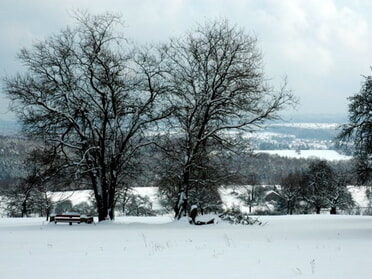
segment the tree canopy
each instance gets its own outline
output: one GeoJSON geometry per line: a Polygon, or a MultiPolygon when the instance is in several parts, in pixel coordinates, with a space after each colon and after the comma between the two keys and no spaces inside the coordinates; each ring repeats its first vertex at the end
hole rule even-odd
{"type": "Polygon", "coordinates": [[[26,67],[26,72],[5,80],[7,93],[13,102],[13,108],[23,122],[25,132],[30,136],[41,139],[57,151],[58,156],[63,156],[72,176],[77,180],[85,179],[94,191],[97,203],[99,219],[114,218],[115,196],[119,186],[124,185],[135,153],[140,147],[147,144],[144,132],[149,124],[163,118],[168,114],[158,100],[163,91],[156,80],[158,75],[157,67],[145,52],[132,56],[132,49],[127,42],[114,28],[120,23],[120,17],[110,14],[94,16],[84,13],[79,13],[76,18],[77,24],[75,28],[67,28],[58,34],[36,43],[29,49],[22,49],[18,57],[26,67]]]}
{"type": "Polygon", "coordinates": [[[266,121],[278,118],[278,112],[286,107],[295,103],[294,97],[286,87],[285,81],[282,88],[276,90],[267,82],[262,65],[262,56],[257,46],[257,41],[256,37],[235,26],[231,26],[227,20],[207,22],[203,25],[199,25],[183,37],[171,40],[160,49],[166,65],[167,72],[165,80],[170,90],[171,103],[177,108],[173,116],[173,123],[179,132],[178,153],[171,153],[172,158],[179,167],[178,195],[179,198],[175,208],[178,219],[187,211],[189,191],[196,187],[203,187],[199,181],[205,180],[207,166],[218,147],[227,150],[239,146],[240,152],[245,148],[237,142],[239,131],[251,132],[266,121]]]}

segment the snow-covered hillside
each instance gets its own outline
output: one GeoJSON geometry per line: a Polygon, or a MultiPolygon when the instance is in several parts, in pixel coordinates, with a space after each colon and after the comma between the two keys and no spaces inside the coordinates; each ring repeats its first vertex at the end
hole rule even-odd
{"type": "Polygon", "coordinates": [[[310,215],[306,216],[293,216],[259,217],[264,225],[245,226],[222,223],[204,226],[192,226],[185,222],[172,222],[168,217],[126,218],[118,218],[115,222],[73,225],[48,223],[39,218],[10,219],[0,218],[0,248],[1,278],[12,279],[26,278],[31,279],[49,278],[58,279],[105,278],[170,279],[211,278],[215,279],[238,278],[280,279],[303,278],[332,279],[370,278],[372,273],[371,259],[372,229],[372,217],[352,216],[310,215]]]}

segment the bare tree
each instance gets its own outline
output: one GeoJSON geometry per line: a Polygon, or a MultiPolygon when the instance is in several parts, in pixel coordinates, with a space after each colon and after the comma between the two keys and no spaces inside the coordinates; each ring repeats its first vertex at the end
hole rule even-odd
{"type": "Polygon", "coordinates": [[[303,199],[315,210],[316,214],[320,214],[322,208],[328,208],[330,195],[335,187],[335,179],[336,175],[332,167],[324,160],[316,160],[311,162],[307,171],[305,174],[306,183],[303,194],[303,199]]]}
{"type": "Polygon", "coordinates": [[[164,91],[160,86],[159,79],[160,75],[159,64],[149,50],[133,53],[127,42],[115,29],[121,21],[120,17],[109,13],[95,16],[83,12],[76,15],[77,25],[73,28],[67,28],[59,34],[50,37],[44,41],[35,43],[31,49],[22,49],[18,57],[26,67],[26,72],[5,80],[5,91],[13,102],[13,110],[17,112],[24,125],[27,134],[44,140],[55,147],[58,155],[64,159],[74,180],[86,180],[94,191],[99,220],[113,219],[117,189],[125,180],[132,167],[132,161],[138,149],[149,143],[144,133],[150,124],[166,116],[163,104],[158,98],[164,91]]]}
{"type": "Polygon", "coordinates": [[[21,179],[18,183],[14,183],[8,190],[3,192],[3,198],[5,201],[5,212],[7,212],[8,216],[13,217],[28,217],[33,212],[32,208],[35,195],[34,189],[25,179],[21,179]]]}
{"type": "Polygon", "coordinates": [[[37,206],[41,215],[45,215],[47,220],[52,212],[54,205],[50,197],[50,192],[72,188],[77,188],[81,186],[81,181],[75,181],[70,176],[71,173],[67,167],[68,163],[63,156],[58,156],[58,150],[53,146],[49,146],[46,144],[34,149],[28,156],[25,163],[28,171],[28,176],[26,177],[26,181],[38,194],[39,198],[37,202],[37,206]]]}
{"type": "MultiPolygon", "coordinates": [[[[198,164],[189,177],[190,181],[188,192],[188,199],[192,200],[193,204],[197,206],[201,214],[213,212],[219,212],[222,208],[222,201],[219,192],[219,186],[229,183],[235,178],[230,163],[229,157],[221,151],[211,154],[203,153],[198,159],[198,164]]],[[[160,162],[157,167],[157,185],[159,188],[159,195],[162,203],[168,210],[173,209],[179,196],[179,188],[182,178],[182,160],[180,160],[183,154],[182,145],[183,141],[173,134],[162,147],[163,154],[160,154],[159,159],[160,162]]]]}
{"type": "Polygon", "coordinates": [[[286,210],[286,213],[292,215],[298,208],[298,204],[301,199],[301,193],[304,186],[304,175],[301,171],[297,171],[289,174],[287,176],[283,177],[280,184],[281,186],[279,193],[282,200],[280,206],[286,210]]]}
{"type": "Polygon", "coordinates": [[[240,132],[251,132],[267,120],[278,118],[278,112],[287,106],[294,104],[294,97],[286,88],[285,84],[276,92],[273,87],[268,84],[263,71],[261,54],[257,47],[257,41],[255,37],[248,34],[234,26],[230,26],[227,21],[217,21],[201,25],[180,39],[173,39],[162,48],[162,56],[167,69],[166,83],[171,93],[169,97],[171,102],[177,109],[174,115],[172,128],[176,127],[180,145],[177,160],[179,168],[178,199],[175,208],[175,214],[178,219],[186,213],[188,206],[189,191],[192,185],[193,175],[198,169],[202,168],[205,158],[213,156],[213,150],[217,146],[227,149],[238,145],[236,134],[240,132]]]}
{"type": "Polygon", "coordinates": [[[40,216],[44,216],[48,219],[49,216],[53,207],[52,202],[47,192],[55,190],[59,187],[63,187],[63,184],[67,184],[72,180],[66,179],[65,174],[61,165],[57,163],[59,157],[49,151],[44,149],[40,150],[36,148],[30,152],[22,165],[27,173],[24,178],[19,178],[17,183],[12,184],[3,193],[7,200],[8,205],[7,209],[9,215],[26,217],[32,214],[39,214],[40,216]]]}
{"type": "Polygon", "coordinates": [[[258,205],[264,198],[264,190],[262,185],[260,185],[257,175],[253,173],[250,173],[246,178],[246,185],[244,191],[239,197],[244,203],[246,205],[249,207],[249,213],[252,213],[252,207],[258,205]]]}
{"type": "Polygon", "coordinates": [[[342,209],[340,210],[348,209],[352,208],[355,204],[351,194],[347,189],[346,180],[344,175],[337,175],[335,179],[334,188],[329,192],[328,199],[328,203],[330,207],[330,214],[337,214],[337,209],[342,209]]]}

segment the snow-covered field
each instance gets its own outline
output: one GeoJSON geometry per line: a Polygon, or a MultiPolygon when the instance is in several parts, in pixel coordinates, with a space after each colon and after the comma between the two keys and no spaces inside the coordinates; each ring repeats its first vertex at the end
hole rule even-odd
{"type": "Polygon", "coordinates": [[[279,123],[267,125],[270,127],[288,127],[292,128],[311,129],[325,129],[329,130],[332,129],[336,130],[336,129],[340,128],[341,124],[339,123],[323,123],[315,122],[311,123],[305,122],[293,122],[289,123],[279,123]]]}
{"type": "Polygon", "coordinates": [[[333,161],[344,160],[348,160],[352,158],[353,157],[349,156],[343,155],[334,150],[298,150],[300,151],[294,150],[259,150],[258,153],[266,153],[272,155],[277,155],[282,157],[295,158],[316,159],[326,160],[333,161]]]}
{"type": "Polygon", "coordinates": [[[112,222],[89,225],[50,224],[39,218],[14,219],[0,218],[0,254],[1,278],[11,279],[15,278],[30,279],[51,278],[56,279],[93,278],[160,278],[164,279],[185,278],[211,278],[215,279],[238,278],[268,278],[272,279],[309,278],[339,279],[346,278],[372,278],[372,217],[354,216],[307,215],[307,216],[267,216],[259,218],[265,225],[244,226],[221,223],[204,226],[192,226],[185,222],[174,222],[168,217],[149,217],[145,218],[123,217],[112,222]]]}

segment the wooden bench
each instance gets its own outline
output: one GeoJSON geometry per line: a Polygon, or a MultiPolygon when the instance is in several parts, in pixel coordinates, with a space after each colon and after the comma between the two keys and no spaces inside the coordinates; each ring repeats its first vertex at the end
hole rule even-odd
{"type": "Polygon", "coordinates": [[[65,214],[59,214],[54,217],[54,221],[56,225],[58,223],[60,222],[65,223],[69,223],[69,225],[72,225],[72,223],[76,223],[80,224],[81,222],[80,214],[71,213],[67,213],[65,214]]]}
{"type": "Polygon", "coordinates": [[[79,213],[75,213],[71,212],[73,213],[67,213],[55,215],[50,216],[49,220],[50,222],[54,222],[56,224],[59,222],[69,223],[69,225],[72,225],[72,223],[79,223],[77,224],[84,223],[90,224],[94,223],[94,219],[93,216],[89,215],[80,215],[79,213]]]}

